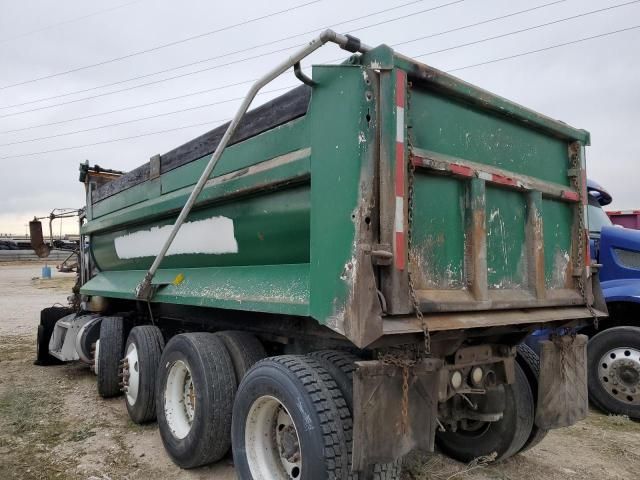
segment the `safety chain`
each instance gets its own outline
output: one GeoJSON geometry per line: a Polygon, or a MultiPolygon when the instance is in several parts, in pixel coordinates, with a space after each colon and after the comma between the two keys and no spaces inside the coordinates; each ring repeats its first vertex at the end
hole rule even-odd
{"type": "MultiPolygon", "coordinates": [[[[572,149],[570,157],[572,166],[574,172],[581,172],[580,175],[575,174],[571,177],[574,190],[580,193],[581,198],[589,193],[581,191],[586,187],[582,181],[582,176],[586,174],[582,168],[579,152],[573,150],[576,144],[569,148],[572,149]]],[[[584,204],[578,208],[579,231],[578,238],[578,255],[580,264],[585,272],[586,270],[586,263],[584,257],[585,244],[588,239],[586,236],[586,222],[584,204]]],[[[597,314],[595,310],[587,297],[586,288],[584,280],[586,275],[581,274],[578,280],[578,287],[581,295],[593,319],[595,329],[598,330],[599,322],[597,314]]]]}
{"type": "MultiPolygon", "coordinates": [[[[420,322],[423,334],[424,346],[424,351],[426,356],[431,355],[431,342],[430,333],[423,314],[417,297],[416,290],[410,266],[408,264],[407,268],[409,292],[411,299],[414,311],[420,322]]],[[[408,218],[407,238],[408,252],[411,252],[411,241],[413,214],[413,187],[415,167],[411,164],[410,166],[408,179],[409,183],[408,218]]]]}
{"type": "MultiPolygon", "coordinates": [[[[405,345],[401,353],[386,352],[378,357],[385,364],[394,366],[402,369],[402,394],[401,413],[402,419],[401,430],[404,435],[408,430],[409,400],[409,380],[410,370],[423,358],[431,355],[431,339],[429,329],[420,307],[410,266],[408,261],[407,269],[409,293],[413,308],[422,328],[424,343],[424,350],[417,350],[414,345],[405,345]]],[[[414,184],[415,168],[411,162],[412,148],[411,136],[407,133],[409,166],[408,183],[407,249],[409,256],[411,251],[411,245],[413,218],[414,196],[414,184]]],[[[408,83],[406,91],[407,99],[406,109],[409,110],[410,90],[411,83],[408,83]]]]}
{"type": "MultiPolygon", "coordinates": [[[[413,148],[411,136],[407,131],[407,136],[409,165],[408,186],[408,209],[407,242],[407,250],[409,257],[411,253],[411,245],[413,221],[414,203],[414,187],[415,167],[411,160],[413,148]]],[[[415,313],[420,322],[423,333],[424,343],[424,352],[426,356],[430,356],[431,352],[431,339],[429,330],[418,300],[414,281],[410,266],[411,262],[408,261],[407,268],[409,292],[415,313]]],[[[407,111],[409,111],[411,84],[409,81],[407,90],[407,111]]]]}

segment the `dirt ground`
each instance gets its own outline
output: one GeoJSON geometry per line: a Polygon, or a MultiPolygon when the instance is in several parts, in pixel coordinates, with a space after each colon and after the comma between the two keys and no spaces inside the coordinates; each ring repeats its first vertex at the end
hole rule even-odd
{"type": "MultiPolygon", "coordinates": [[[[173,465],[165,453],[155,424],[141,427],[129,421],[122,399],[103,400],[97,396],[94,376],[85,365],[75,364],[47,367],[34,367],[35,335],[40,309],[58,303],[64,304],[74,276],[55,272],[52,280],[38,280],[41,264],[0,264],[0,479],[104,480],[127,479],[203,479],[228,480],[236,478],[230,456],[215,465],[189,471],[181,470],[173,465]]],[[[431,455],[413,454],[405,458],[403,480],[498,479],[636,479],[640,468],[640,424],[623,417],[608,416],[592,411],[588,419],[570,428],[551,432],[540,445],[528,452],[498,464],[460,464],[436,453],[431,455]]]]}

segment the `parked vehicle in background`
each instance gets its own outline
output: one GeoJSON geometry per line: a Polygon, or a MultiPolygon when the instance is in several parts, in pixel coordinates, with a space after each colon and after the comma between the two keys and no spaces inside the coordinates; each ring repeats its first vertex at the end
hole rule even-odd
{"type": "Polygon", "coordinates": [[[606,212],[611,221],[614,225],[618,225],[626,228],[640,230],[640,210],[624,210],[622,211],[608,211],[606,212]]]}
{"type": "MultiPolygon", "coordinates": [[[[599,265],[599,279],[610,318],[600,323],[598,330],[591,325],[581,329],[581,333],[588,335],[589,397],[592,403],[600,409],[609,413],[627,415],[632,418],[640,419],[640,231],[614,225],[603,208],[612,202],[612,195],[596,181],[589,180],[587,186],[589,194],[588,217],[592,260],[599,265]]],[[[549,334],[549,330],[540,330],[526,341],[536,351],[538,341],[549,334]]]]}
{"type": "Polygon", "coordinates": [[[602,186],[591,180],[588,184],[589,196],[589,227],[591,239],[591,253],[593,260],[602,265],[599,269],[599,278],[610,317],[597,332],[592,328],[586,328],[582,331],[591,337],[588,348],[589,372],[589,389],[591,401],[602,410],[612,413],[628,415],[633,418],[640,418],[640,231],[613,225],[602,207],[611,203],[612,197],[602,186]]]}
{"type": "Polygon", "coordinates": [[[239,478],[347,479],[353,469],[375,479],[399,479],[399,459],[413,448],[432,451],[436,442],[449,456],[465,462],[490,453],[505,459],[540,442],[548,430],[573,424],[587,415],[586,337],[574,334],[574,327],[593,321],[599,292],[590,265],[584,211],[586,200],[584,152],[590,134],[541,115],[397,53],[385,45],[372,49],[353,37],[325,32],[255,84],[250,95],[291,66],[305,84],[244,115],[250,96],[233,121],[120,176],[81,164],[86,194],[81,243],[80,286],[78,311],[44,310],[38,336],[40,362],[80,360],[94,366],[99,393],[106,398],[123,393],[127,410],[133,422],[157,421],[166,451],[175,463],[187,469],[221,459],[231,446],[239,478]],[[299,61],[328,40],[355,54],[345,64],[313,66],[313,80],[301,73],[299,61]],[[519,343],[540,324],[566,333],[544,342],[540,359],[519,343]]]}

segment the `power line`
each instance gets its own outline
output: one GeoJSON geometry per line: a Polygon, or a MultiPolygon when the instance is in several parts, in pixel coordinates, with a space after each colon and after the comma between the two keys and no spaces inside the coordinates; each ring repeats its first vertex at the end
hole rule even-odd
{"type": "Polygon", "coordinates": [[[529,55],[557,48],[580,43],[586,41],[605,37],[633,30],[640,28],[640,25],[634,26],[588,37],[583,38],[546,47],[499,58],[465,66],[447,70],[447,72],[454,72],[476,67],[490,64],[529,55]]]}
{"type": "MultiPolygon", "coordinates": [[[[0,115],[0,118],[4,118],[51,108],[101,97],[151,85],[164,82],[170,80],[189,76],[211,70],[228,66],[250,60],[292,49],[301,45],[286,47],[245,58],[221,64],[216,65],[202,69],[150,82],[109,92],[94,95],[73,100],[45,106],[38,107],[31,109],[0,115]]],[[[374,24],[361,27],[351,30],[352,32],[364,29],[402,19],[415,14],[431,11],[458,3],[460,3],[465,0],[457,0],[452,2],[440,5],[411,14],[398,17],[374,24]]],[[[534,8],[527,9],[507,15],[511,16],[527,12],[533,10],[557,4],[567,0],[560,0],[544,4],[534,8]]],[[[29,127],[0,132],[1,133],[8,133],[39,127],[35,126],[33,127],[29,127]]],[[[243,51],[257,48],[257,46],[212,58],[219,58],[243,51]]],[[[507,17],[506,16],[502,16],[479,23],[484,23],[500,19],[507,17]]],[[[457,28],[454,30],[459,30],[473,26],[477,24],[472,24],[467,26],[457,28]]],[[[44,126],[67,122],[65,121],[61,122],[56,122],[39,126],[44,126]]],[[[335,25],[347,23],[356,20],[352,19],[335,25]]],[[[382,12],[375,12],[377,13],[367,15],[363,17],[358,17],[358,19],[373,15],[382,12]]],[[[441,33],[433,34],[432,36],[440,35],[449,32],[439,32],[441,33]]],[[[276,43],[285,39],[281,39],[268,43],[276,43]]],[[[408,41],[392,45],[395,46],[404,43],[408,43],[408,41]]],[[[415,2],[411,2],[401,6],[405,6],[415,2]]],[[[338,61],[341,59],[335,59],[330,62],[338,61]]],[[[167,100],[170,100],[181,97],[175,97],[167,100]]],[[[294,36],[299,36],[303,34],[297,34],[294,36]]],[[[251,83],[249,81],[241,83],[251,83]]],[[[212,91],[210,89],[203,92],[212,91]]],[[[198,62],[200,63],[211,59],[198,62]]],[[[159,101],[152,103],[161,103],[159,101]]],[[[26,102],[30,104],[35,102],[26,102]]],[[[149,104],[144,104],[141,106],[145,106],[149,104]]],[[[224,88],[227,86],[219,87],[220,88],[224,88]]],[[[0,107],[1,108],[10,108],[8,107],[0,107]]],[[[286,37],[290,39],[294,37],[286,37]]],[[[80,117],[84,119],[88,117],[80,117]]],[[[262,44],[263,46],[268,44],[262,44]]]]}
{"type": "MultiPolygon", "coordinates": [[[[117,85],[140,79],[189,67],[253,50],[310,34],[321,30],[327,27],[322,27],[303,32],[238,50],[169,68],[89,88],[41,98],[25,102],[0,107],[0,110],[36,103],[47,100],[55,99],[117,85]]],[[[155,84],[200,73],[221,67],[230,65],[295,48],[304,44],[298,44],[292,46],[275,50],[262,54],[242,59],[222,65],[218,65],[146,83],[96,95],[77,100],[40,107],[40,109],[49,108],[108,95],[155,84]]],[[[383,13],[426,1],[424,0],[414,0],[404,4],[388,8],[340,22],[332,25],[332,28],[383,13]]],[[[409,14],[415,15],[445,7],[451,4],[445,4],[409,14]]],[[[393,22],[407,17],[407,15],[382,22],[376,25],[393,22]]],[[[368,27],[368,26],[350,30],[354,32],[368,27]]],[[[459,3],[465,0],[457,0],[451,3],[459,3]]],[[[24,111],[28,113],[37,109],[24,111]]],[[[23,112],[15,112],[19,114],[23,112]]]]}
{"type": "MultiPolygon", "coordinates": [[[[558,20],[495,36],[446,48],[417,55],[415,57],[425,56],[431,54],[455,49],[470,45],[481,43],[491,40],[558,23],[604,11],[640,2],[640,0],[633,0],[633,1],[622,4],[588,12],[558,20]]],[[[234,86],[245,83],[250,83],[255,80],[250,80],[243,82],[235,83],[180,96],[133,106],[102,113],[90,115],[69,120],[70,121],[92,117],[150,105],[195,95],[234,86]]],[[[518,14],[524,13],[563,2],[564,0],[559,0],[510,14],[495,18],[500,19],[518,14]]],[[[22,131],[41,126],[48,126],[54,124],[66,123],[68,121],[60,121],[47,124],[0,132],[1,133],[10,133],[18,131],[22,131]]],[[[14,113],[1,115],[0,118],[21,114],[52,107],[57,105],[52,105],[14,113]]],[[[481,23],[485,23],[492,20],[488,20],[463,27],[458,27],[457,30],[477,25],[481,23]]],[[[415,39],[392,44],[393,47],[417,40],[415,39]]],[[[79,99],[64,103],[75,103],[86,99],[79,99]]],[[[430,35],[435,36],[450,32],[446,31],[430,35]]],[[[266,54],[270,54],[291,48],[280,49],[266,54]]],[[[369,28],[374,25],[367,25],[359,29],[369,28]]],[[[339,61],[341,59],[334,59],[329,62],[339,61]]],[[[111,92],[100,95],[106,95],[116,92],[111,92]]],[[[220,68],[229,64],[221,64],[220,68]]],[[[264,54],[255,56],[261,58],[264,54]]],[[[425,37],[419,37],[420,40],[425,37]]],[[[250,59],[256,57],[248,57],[250,59]]],[[[128,90],[128,88],[122,90],[128,90]]]]}
{"type": "Polygon", "coordinates": [[[557,4],[566,2],[568,0],[557,0],[552,2],[540,5],[500,16],[491,18],[478,22],[431,34],[396,43],[392,46],[397,46],[415,42],[418,41],[428,39],[463,30],[477,26],[508,18],[540,9],[557,4]]]}
{"type": "MultiPolygon", "coordinates": [[[[186,108],[134,119],[122,121],[115,123],[68,132],[24,140],[1,144],[0,147],[8,146],[55,138],[93,131],[137,122],[161,117],[210,107],[243,100],[245,96],[242,96],[209,103],[186,108]]],[[[293,89],[296,85],[288,85],[289,86],[264,91],[257,94],[256,96],[287,90],[293,89]]]]}
{"type": "Polygon", "coordinates": [[[42,127],[55,125],[102,116],[110,114],[149,106],[157,104],[198,95],[245,84],[254,82],[255,78],[247,81],[238,82],[189,93],[181,95],[157,100],[145,103],[127,106],[121,108],[82,116],[69,118],[64,120],[34,125],[15,129],[0,131],[0,134],[12,133],[29,130],[42,127]]]}
{"type": "Polygon", "coordinates": [[[220,121],[209,121],[211,122],[206,122],[194,124],[157,131],[140,134],[132,136],[124,137],[97,142],[81,145],[72,146],[25,154],[0,157],[1,160],[11,159],[58,152],[99,145],[111,143],[155,135],[203,126],[219,122],[220,121]]]}
{"type": "Polygon", "coordinates": [[[136,0],[127,3],[104,9],[92,13],[69,19],[43,27],[6,38],[0,39],[0,44],[6,43],[10,41],[44,31],[63,25],[86,19],[92,17],[100,15],[138,3],[144,0],[136,0]]]}
{"type": "Polygon", "coordinates": [[[178,40],[128,54],[81,67],[78,67],[68,70],[26,80],[12,84],[0,86],[0,90],[31,83],[46,79],[52,78],[112,63],[144,54],[156,51],[190,41],[208,36],[252,23],[261,20],[272,17],[308,6],[324,0],[311,0],[306,3],[274,12],[213,30],[178,40]]]}
{"type": "MultiPolygon", "coordinates": [[[[634,0],[626,3],[595,10],[553,21],[499,35],[461,44],[443,49],[433,51],[413,56],[419,57],[451,50],[492,40],[536,29],[574,19],[633,4],[640,2],[640,0],[634,0]]],[[[255,80],[251,80],[243,82],[235,83],[180,96],[133,106],[102,113],[90,115],[69,120],[70,121],[88,118],[105,114],[113,113],[125,110],[142,107],[177,99],[209,92],[245,83],[250,83],[255,80]]],[[[560,0],[503,16],[497,18],[503,18],[517,14],[526,12],[559,3],[565,0],[560,0]]],[[[0,133],[8,133],[55,124],[66,123],[67,121],[59,121],[47,124],[6,131],[0,133]]],[[[27,111],[4,115],[0,116],[0,118],[16,115],[20,113],[25,113],[39,109],[26,110],[27,111]]],[[[393,44],[394,47],[414,41],[416,39],[393,44]]],[[[474,26],[485,21],[469,25],[474,26]]],[[[368,28],[373,25],[369,25],[361,28],[368,28]]],[[[81,101],[84,99],[78,99],[73,102],[81,101]]],[[[438,35],[443,32],[431,35],[432,36],[438,35]]],[[[19,143],[25,143],[28,141],[18,142],[19,143]]],[[[459,26],[458,30],[464,28],[459,26]]]]}
{"type": "MultiPolygon", "coordinates": [[[[587,41],[606,37],[634,30],[640,28],[640,25],[633,26],[587,37],[557,44],[542,48],[519,53],[509,56],[494,59],[448,70],[448,73],[513,59],[562,47],[581,43],[587,41]]],[[[105,141],[73,146],[50,150],[33,152],[23,154],[0,157],[0,160],[19,158],[68,150],[81,148],[143,137],[147,136],[175,131],[198,126],[208,125],[216,122],[207,122],[202,123],[153,132],[127,137],[118,138],[105,141]]]]}
{"type": "Polygon", "coordinates": [[[493,40],[537,29],[575,19],[585,17],[594,14],[599,13],[634,4],[640,3],[640,0],[634,0],[625,3],[607,7],[579,14],[548,22],[525,28],[498,35],[489,37],[457,45],[428,52],[413,56],[414,58],[435,54],[482,43],[493,40]]]}

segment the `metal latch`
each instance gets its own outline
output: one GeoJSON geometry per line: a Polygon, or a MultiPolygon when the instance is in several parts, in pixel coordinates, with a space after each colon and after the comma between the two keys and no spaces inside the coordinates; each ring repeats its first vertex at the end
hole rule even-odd
{"type": "Polygon", "coordinates": [[[372,258],[372,262],[376,265],[383,265],[381,266],[391,265],[393,260],[393,254],[391,250],[391,246],[387,244],[375,244],[372,246],[365,246],[365,253],[368,253],[372,258]]]}

